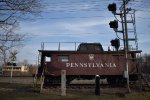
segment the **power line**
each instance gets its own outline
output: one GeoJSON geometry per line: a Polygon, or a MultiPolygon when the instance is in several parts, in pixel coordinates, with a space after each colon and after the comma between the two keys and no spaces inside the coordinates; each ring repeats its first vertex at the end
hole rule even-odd
{"type": "MultiPolygon", "coordinates": [[[[56,2],[56,0],[54,2],[50,2],[50,4],[54,5],[55,4],[64,4],[73,3],[71,4],[80,3],[98,3],[107,2],[111,0],[89,0],[91,1],[84,0],[80,1],[82,0],[78,1],[73,1],[75,0],[71,1],[62,1],[56,2]]],[[[44,3],[42,4],[46,4],[48,3],[44,3]]],[[[120,2],[119,0],[118,2],[120,2]]]]}
{"type": "Polygon", "coordinates": [[[86,36],[87,34],[87,36],[92,35],[98,35],[107,34],[105,33],[80,33],[74,34],[76,33],[71,33],[65,34],[67,33],[64,33],[60,34],[55,34],[41,35],[34,35],[34,33],[32,37],[39,37],[44,36],[48,37],[53,36],[77,36],[82,35],[86,36]]]}
{"type": "Polygon", "coordinates": [[[146,17],[139,17],[141,16],[137,17],[138,18],[146,20],[146,19],[149,20],[150,18],[146,17]]]}
{"type": "MultiPolygon", "coordinates": [[[[83,12],[93,12],[91,11],[96,12],[101,11],[105,11],[106,8],[99,8],[101,5],[102,3],[103,5],[104,7],[104,4],[105,3],[105,4],[109,4],[105,2],[109,2],[108,1],[110,0],[101,0],[101,2],[99,1],[95,0],[85,2],[85,0],[81,0],[79,1],[71,1],[65,2],[67,1],[63,2],[55,2],[57,1],[50,3],[46,3],[46,4],[48,8],[49,9],[45,12],[49,13],[50,11],[50,13],[54,12],[52,13],[65,12],[77,12],[77,13],[82,11],[83,12]],[[84,4],[91,4],[89,5],[93,7],[86,8],[86,5],[84,9],[84,7],[84,4]],[[82,7],[83,7],[83,8],[79,8],[82,7]],[[102,1],[103,2],[104,2],[103,4],[102,1]]],[[[142,2],[140,1],[136,0],[132,0],[134,1],[129,4],[133,5],[138,6],[137,7],[141,6],[140,9],[142,8],[143,9],[144,7],[148,7],[148,5],[143,7],[140,4],[139,6],[135,5],[138,3],[136,2],[142,2]]],[[[147,4],[149,2],[144,2],[143,0],[142,4],[143,3],[147,4]]],[[[148,12],[150,11],[145,11],[148,12]]],[[[140,11],[139,9],[138,11],[140,11]]],[[[119,0],[118,1],[119,3],[119,0]]]]}
{"type": "Polygon", "coordinates": [[[88,10],[56,10],[44,11],[44,13],[73,13],[86,12],[104,12],[106,10],[101,10],[97,9],[93,10],[95,9],[88,9],[90,10],[86,9],[88,10]]]}
{"type": "Polygon", "coordinates": [[[110,17],[108,18],[113,17],[114,19],[114,16],[85,16],[75,17],[71,17],[67,16],[69,17],[56,17],[44,18],[37,18],[40,19],[71,19],[82,18],[80,19],[84,18],[82,19],[87,18],[97,18],[95,17],[99,18],[103,18],[110,17]]]}
{"type": "Polygon", "coordinates": [[[137,11],[145,13],[146,12],[148,12],[149,14],[150,10],[145,10],[137,9],[137,11]]]}
{"type": "Polygon", "coordinates": [[[101,0],[101,1],[87,1],[87,0],[82,0],[82,2],[81,1],[57,2],[56,1],[54,3],[46,3],[46,7],[51,10],[57,11],[59,9],[60,10],[60,9],[66,9],[67,11],[68,9],[72,9],[75,10],[76,9],[76,10],[79,9],[81,7],[83,8],[79,10],[85,10],[85,9],[88,9],[89,10],[89,9],[99,9],[100,6],[103,5],[104,6],[104,4],[106,4],[107,5],[108,3],[106,3],[106,1],[108,2],[109,0],[101,0]],[[105,1],[105,3],[101,3],[105,1]],[[97,8],[95,8],[96,6],[97,8]],[[88,8],[88,7],[90,7],[88,8]],[[86,8],[87,7],[87,8],[86,8]]]}

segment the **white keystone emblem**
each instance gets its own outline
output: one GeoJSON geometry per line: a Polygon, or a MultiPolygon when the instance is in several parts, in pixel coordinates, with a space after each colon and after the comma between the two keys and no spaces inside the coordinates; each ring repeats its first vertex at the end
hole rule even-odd
{"type": "Polygon", "coordinates": [[[90,60],[94,60],[94,54],[89,54],[89,58],[90,60]]]}

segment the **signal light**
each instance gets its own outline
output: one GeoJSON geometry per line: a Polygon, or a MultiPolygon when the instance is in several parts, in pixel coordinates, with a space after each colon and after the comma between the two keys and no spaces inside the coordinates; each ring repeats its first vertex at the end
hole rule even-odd
{"type": "Polygon", "coordinates": [[[108,6],[108,10],[114,12],[116,12],[117,6],[116,8],[116,3],[112,3],[114,4],[109,4],[108,6]]]}
{"type": "Polygon", "coordinates": [[[115,21],[110,21],[109,26],[110,24],[110,28],[118,28],[118,21],[114,20],[115,21]]]}
{"type": "Polygon", "coordinates": [[[115,50],[118,50],[120,46],[120,40],[116,38],[116,39],[110,41],[112,46],[113,46],[117,49],[115,50]]]}

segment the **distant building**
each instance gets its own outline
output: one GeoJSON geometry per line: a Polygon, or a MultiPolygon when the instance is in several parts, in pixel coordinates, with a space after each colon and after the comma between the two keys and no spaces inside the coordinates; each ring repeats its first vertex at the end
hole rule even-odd
{"type": "Polygon", "coordinates": [[[14,62],[13,64],[9,63],[1,68],[3,69],[2,70],[3,76],[10,76],[12,72],[12,76],[29,76],[29,72],[28,74],[29,70],[29,67],[28,66],[20,65],[16,65],[14,62]]]}
{"type": "Polygon", "coordinates": [[[3,73],[5,71],[11,71],[24,72],[28,72],[28,66],[22,66],[24,65],[20,66],[6,66],[2,68],[3,73]]]}

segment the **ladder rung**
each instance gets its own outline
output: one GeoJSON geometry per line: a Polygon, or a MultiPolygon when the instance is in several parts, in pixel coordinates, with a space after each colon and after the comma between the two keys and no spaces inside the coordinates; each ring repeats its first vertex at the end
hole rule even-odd
{"type": "Polygon", "coordinates": [[[137,39],[133,38],[129,38],[128,41],[135,41],[137,39]]]}
{"type": "MultiPolygon", "coordinates": [[[[131,20],[127,20],[126,23],[135,23],[131,20]]],[[[125,23],[125,21],[122,22],[125,23]]]]}
{"type": "Polygon", "coordinates": [[[127,31],[130,32],[135,32],[133,31],[127,31]]]}
{"type": "Polygon", "coordinates": [[[133,23],[133,20],[128,20],[125,22],[129,23],[133,23]]]}
{"type": "Polygon", "coordinates": [[[130,31],[134,31],[134,29],[127,29],[130,31]]]}

